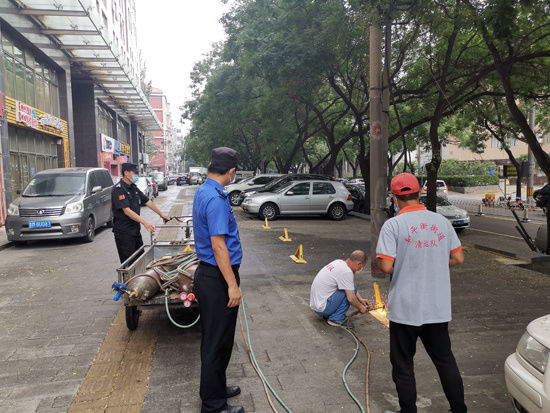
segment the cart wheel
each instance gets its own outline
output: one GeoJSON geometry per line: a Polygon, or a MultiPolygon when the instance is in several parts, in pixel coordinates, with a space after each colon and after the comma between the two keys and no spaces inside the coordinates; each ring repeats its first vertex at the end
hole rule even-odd
{"type": "Polygon", "coordinates": [[[138,306],[126,306],[126,320],[127,328],[132,331],[136,330],[138,324],[140,313],[140,312],[137,307],[138,306]]]}

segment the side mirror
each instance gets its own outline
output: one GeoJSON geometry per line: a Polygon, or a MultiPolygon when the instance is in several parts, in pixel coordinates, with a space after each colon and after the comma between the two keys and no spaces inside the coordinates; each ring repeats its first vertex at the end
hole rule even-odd
{"type": "Polygon", "coordinates": [[[94,194],[101,191],[102,189],[102,187],[100,186],[94,186],[92,189],[92,193],[94,194]]]}
{"type": "Polygon", "coordinates": [[[22,192],[19,188],[16,192],[17,195],[21,195],[21,191],[22,192]]]}
{"type": "Polygon", "coordinates": [[[287,191],[285,195],[288,196],[293,196],[294,194],[294,192],[292,191],[287,191]]]}

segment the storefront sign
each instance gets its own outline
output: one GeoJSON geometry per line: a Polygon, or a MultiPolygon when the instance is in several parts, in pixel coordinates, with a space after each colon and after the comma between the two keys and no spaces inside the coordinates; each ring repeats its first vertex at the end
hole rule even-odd
{"type": "Polygon", "coordinates": [[[121,153],[124,154],[129,155],[131,154],[131,150],[130,146],[125,144],[121,143],[121,153]]]}
{"type": "Polygon", "coordinates": [[[49,114],[43,113],[45,114],[40,115],[39,118],[39,124],[44,128],[52,128],[54,129],[60,133],[64,133],[66,128],[65,123],[61,119],[49,114]]]}
{"type": "Polygon", "coordinates": [[[16,101],[16,121],[22,123],[27,126],[34,129],[39,130],[38,118],[35,109],[27,105],[20,101],[16,101]]]}
{"type": "Polygon", "coordinates": [[[114,148],[114,154],[118,156],[122,155],[121,154],[121,142],[117,140],[115,140],[114,143],[115,143],[114,148]]]}
{"type": "Polygon", "coordinates": [[[114,153],[115,147],[115,140],[106,135],[102,134],[100,134],[101,144],[101,151],[103,152],[107,152],[114,153]]]}
{"type": "Polygon", "coordinates": [[[3,95],[1,91],[0,94],[0,118],[1,120],[4,116],[3,105],[3,95]]]}

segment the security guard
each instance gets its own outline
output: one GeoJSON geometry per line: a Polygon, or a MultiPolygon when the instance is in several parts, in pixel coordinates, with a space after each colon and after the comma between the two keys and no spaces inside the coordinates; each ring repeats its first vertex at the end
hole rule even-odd
{"type": "Polygon", "coordinates": [[[139,178],[137,165],[130,163],[124,163],[122,166],[122,179],[114,187],[112,193],[113,229],[118,253],[121,263],[125,262],[129,257],[143,245],[140,229],[140,223],[144,225],[146,229],[152,233],[156,230],[154,225],[140,216],[140,205],[146,205],[160,216],[165,222],[170,219],[161,212],[158,208],[135,184],[139,178]]]}
{"type": "Polygon", "coordinates": [[[208,178],[195,194],[193,206],[193,221],[196,253],[201,261],[195,274],[195,288],[199,302],[202,332],[201,345],[201,369],[200,396],[202,400],[201,412],[244,413],[243,406],[229,406],[226,399],[240,394],[241,390],[238,386],[228,387],[226,383],[226,370],[232,353],[237,316],[241,298],[239,272],[242,256],[241,244],[235,217],[224,187],[234,180],[238,163],[238,153],[231,148],[221,147],[212,150],[211,162],[208,168],[208,178]]]}

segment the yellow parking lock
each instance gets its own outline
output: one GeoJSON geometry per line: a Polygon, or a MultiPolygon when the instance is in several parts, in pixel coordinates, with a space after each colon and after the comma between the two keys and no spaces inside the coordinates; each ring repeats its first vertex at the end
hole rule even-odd
{"type": "Polygon", "coordinates": [[[304,264],[308,262],[303,258],[303,248],[302,244],[300,244],[295,254],[290,256],[291,259],[297,263],[302,263],[304,264]]]}

